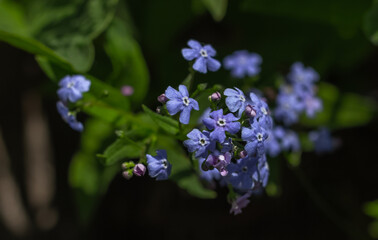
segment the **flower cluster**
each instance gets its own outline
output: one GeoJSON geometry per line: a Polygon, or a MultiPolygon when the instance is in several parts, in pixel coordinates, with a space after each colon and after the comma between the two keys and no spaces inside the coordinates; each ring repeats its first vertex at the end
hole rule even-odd
{"type": "MultiPolygon", "coordinates": [[[[189,94],[191,83],[180,84],[177,90],[170,86],[157,99],[164,106],[159,106],[157,112],[161,114],[179,121],[180,139],[185,132],[187,139],[182,143],[197,162],[192,165],[198,167],[199,177],[213,184],[218,181],[220,186],[229,186],[230,193],[229,198],[231,205],[230,213],[239,214],[248,204],[252,195],[262,193],[263,189],[267,186],[270,172],[266,155],[277,157],[283,151],[300,151],[300,141],[296,132],[287,127],[299,121],[299,114],[305,113],[311,118],[322,109],[322,103],[315,95],[314,84],[318,79],[317,73],[311,68],[306,68],[300,63],[295,63],[288,75],[287,82],[280,87],[276,102],[276,108],[272,112],[276,120],[283,123],[284,127],[275,124],[267,101],[257,89],[245,93],[237,87],[224,89],[223,93],[218,89],[210,94],[208,106],[198,121],[190,121],[192,110],[200,111],[196,98],[201,90],[199,86],[194,93],[189,94]]],[[[172,168],[165,150],[156,150],[156,157],[146,153],[146,161],[142,160],[137,164],[128,163],[124,173],[125,178],[129,178],[133,175],[143,176],[147,168],[150,177],[160,180],[168,179],[172,168]]],[[[192,63],[193,70],[203,73],[219,70],[221,66],[220,62],[214,58],[217,53],[211,45],[202,45],[193,39],[188,42],[189,48],[182,49],[182,56],[192,63]]],[[[236,78],[251,77],[256,76],[260,71],[261,57],[257,54],[243,50],[226,57],[223,62],[224,68],[231,71],[231,75],[236,78]]],[[[314,132],[311,136],[318,149],[325,149],[319,143],[327,135],[323,132],[314,132]]],[[[195,74],[192,70],[190,80],[195,74]]]]}
{"type": "Polygon", "coordinates": [[[292,65],[291,70],[287,77],[288,83],[281,86],[276,102],[277,106],[274,113],[277,120],[282,122],[286,127],[298,122],[300,113],[305,112],[308,117],[313,118],[318,112],[322,110],[322,102],[316,95],[314,83],[318,81],[319,77],[315,70],[310,67],[305,68],[302,63],[298,62],[292,65]]]}
{"type": "Polygon", "coordinates": [[[75,75],[73,76],[67,76],[62,79],[59,83],[60,89],[56,92],[61,100],[57,102],[57,109],[63,120],[69,124],[72,129],[80,132],[83,131],[83,124],[77,121],[76,116],[76,111],[70,111],[68,105],[70,103],[75,103],[83,97],[83,92],[88,92],[91,84],[91,82],[81,75],[75,75]]]}

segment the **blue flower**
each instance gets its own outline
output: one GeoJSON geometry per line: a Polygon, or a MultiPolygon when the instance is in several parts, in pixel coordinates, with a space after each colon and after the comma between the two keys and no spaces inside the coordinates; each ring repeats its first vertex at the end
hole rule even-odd
{"type": "Polygon", "coordinates": [[[230,214],[232,213],[235,215],[242,213],[242,209],[246,207],[249,203],[250,201],[248,198],[251,196],[252,192],[253,191],[249,191],[244,194],[245,195],[239,196],[232,202],[232,206],[230,210],[230,214]]]}
{"type": "Polygon", "coordinates": [[[226,100],[226,104],[229,109],[231,112],[235,112],[238,111],[238,115],[240,118],[247,104],[246,102],[246,98],[243,92],[239,89],[235,87],[236,90],[228,88],[224,90],[224,95],[227,96],[226,100]]]}
{"type": "Polygon", "coordinates": [[[155,178],[157,179],[155,180],[167,180],[171,172],[172,166],[168,161],[167,158],[167,154],[165,150],[156,150],[157,156],[154,157],[148,154],[146,154],[147,160],[147,166],[149,173],[150,177],[155,178]]]}
{"type": "Polygon", "coordinates": [[[220,62],[216,60],[213,58],[216,54],[216,52],[211,45],[206,45],[202,47],[202,45],[197,41],[193,40],[189,40],[187,45],[191,48],[186,48],[182,49],[182,54],[185,59],[189,61],[196,59],[194,64],[193,65],[193,69],[199,72],[203,73],[207,73],[207,70],[213,71],[217,71],[220,67],[221,66],[220,62]]]}
{"type": "Polygon", "coordinates": [[[276,103],[277,101],[277,106],[274,113],[277,120],[280,120],[287,126],[291,125],[297,122],[298,122],[299,115],[304,108],[304,105],[300,98],[293,94],[286,94],[282,92],[281,91],[277,98],[276,103]]]}
{"type": "Polygon", "coordinates": [[[268,137],[265,143],[266,152],[269,156],[274,157],[278,156],[279,155],[281,151],[281,147],[279,142],[276,136],[275,135],[273,130],[271,130],[268,135],[268,137]]]}
{"type": "Polygon", "coordinates": [[[184,145],[187,147],[189,152],[194,152],[196,151],[195,157],[207,157],[208,150],[209,151],[214,151],[215,149],[215,141],[211,141],[210,138],[210,133],[204,130],[202,134],[198,129],[194,129],[189,133],[188,132],[187,137],[191,139],[189,139],[184,141],[184,145]]]}
{"type": "Polygon", "coordinates": [[[179,112],[181,111],[180,118],[179,117],[180,122],[184,124],[188,124],[190,119],[190,113],[192,109],[199,110],[199,106],[197,101],[192,98],[189,98],[189,94],[187,90],[186,86],[182,85],[179,86],[179,91],[176,90],[169,86],[165,92],[166,97],[171,101],[166,102],[167,109],[170,115],[174,115],[179,112]]]}
{"type": "Polygon", "coordinates": [[[82,93],[85,92],[89,91],[90,86],[91,84],[92,83],[83,76],[79,75],[75,75],[73,76],[67,76],[62,79],[59,83],[60,88],[57,92],[58,95],[61,100],[65,102],[69,101],[71,102],[75,102],[82,98],[82,93]]]}
{"type": "Polygon", "coordinates": [[[77,121],[75,115],[69,111],[69,109],[65,106],[63,102],[59,101],[56,105],[59,113],[65,122],[67,122],[72,129],[78,131],[78,132],[82,132],[83,130],[83,125],[82,123],[77,121]]]}
{"type": "Polygon", "coordinates": [[[266,129],[271,129],[273,126],[273,121],[270,115],[270,111],[268,105],[264,100],[260,99],[257,95],[252,92],[250,94],[250,101],[251,99],[250,105],[252,106],[256,113],[254,120],[258,121],[262,127],[264,127],[266,129]]]}
{"type": "Polygon", "coordinates": [[[307,117],[311,118],[315,117],[316,113],[320,112],[323,108],[322,102],[321,99],[318,98],[314,96],[307,96],[306,98],[305,96],[304,102],[305,106],[305,110],[307,117]]]}
{"type": "Polygon", "coordinates": [[[212,140],[216,140],[222,143],[225,141],[226,137],[225,131],[226,131],[232,134],[236,134],[240,129],[240,122],[234,122],[240,119],[236,118],[232,113],[226,114],[228,115],[223,115],[223,109],[219,109],[221,110],[214,111],[210,113],[210,118],[205,118],[203,121],[204,125],[210,130],[215,130],[210,133],[210,137],[212,140]]]}
{"type": "Polygon", "coordinates": [[[302,62],[296,62],[291,66],[291,70],[288,75],[288,79],[291,83],[296,84],[298,84],[308,86],[319,80],[319,76],[318,74],[313,68],[309,67],[305,68],[302,62]]]}
{"type": "Polygon", "coordinates": [[[241,50],[239,51],[235,51],[233,54],[226,57],[223,62],[224,64],[224,68],[228,70],[231,70],[231,75],[236,78],[242,78],[246,76],[252,77],[253,76],[257,75],[260,71],[260,65],[262,61],[262,60],[261,56],[255,53],[249,53],[249,52],[245,50],[241,50]]]}
{"type": "Polygon", "coordinates": [[[228,165],[227,169],[229,173],[226,178],[229,183],[236,189],[242,191],[247,191],[253,188],[254,185],[253,176],[257,169],[257,165],[258,159],[250,156],[246,157],[238,160],[237,163],[232,163],[228,165]]]}
{"type": "Polygon", "coordinates": [[[264,155],[258,159],[257,170],[253,175],[254,187],[252,191],[255,194],[259,194],[263,191],[261,190],[266,187],[268,182],[269,176],[269,167],[266,159],[266,155],[264,155]]]}
{"type": "Polygon", "coordinates": [[[267,131],[263,128],[261,126],[257,121],[255,121],[251,124],[251,128],[247,128],[243,127],[242,132],[242,139],[248,143],[245,145],[245,149],[249,155],[253,157],[257,156],[258,157],[264,154],[265,152],[265,142],[268,137],[268,135],[267,131]]]}
{"type": "Polygon", "coordinates": [[[295,152],[299,151],[301,147],[300,142],[298,136],[294,131],[290,130],[285,130],[285,134],[282,139],[282,146],[283,150],[290,151],[288,150],[295,152]]]}
{"type": "Polygon", "coordinates": [[[310,140],[313,142],[315,148],[315,152],[319,154],[328,153],[333,151],[335,147],[335,143],[332,137],[330,132],[327,128],[323,127],[318,130],[310,132],[309,135],[310,140]]]}

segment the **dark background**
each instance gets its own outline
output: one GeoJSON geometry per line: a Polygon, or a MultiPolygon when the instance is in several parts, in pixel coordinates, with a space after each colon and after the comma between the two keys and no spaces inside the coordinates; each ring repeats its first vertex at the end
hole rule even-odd
{"type": "MultiPolygon", "coordinates": [[[[89,239],[140,238],[167,239],[228,239],[232,238],[271,239],[369,239],[368,226],[372,219],[363,213],[363,204],[378,198],[377,125],[376,116],[367,125],[335,130],[332,134],[341,141],[340,147],[330,154],[320,156],[310,153],[304,153],[299,168],[293,168],[282,158],[270,160],[277,169],[280,194],[272,198],[265,194],[252,198],[250,205],[238,216],[230,215],[225,190],[218,189],[218,198],[211,200],[196,199],[177,187],[172,181],[157,182],[149,178],[134,178],[128,181],[122,178],[121,173],[112,181],[91,222],[87,225],[81,225],[78,219],[73,194],[68,184],[67,175],[70,159],[80,145],[80,135],[74,132],[62,121],[55,108],[56,86],[46,78],[33,56],[0,42],[0,124],[2,133],[11,162],[11,168],[21,193],[27,216],[33,217],[26,195],[25,159],[24,120],[25,111],[22,106],[25,95],[35,93],[41,100],[42,111],[47,120],[55,173],[55,192],[52,205],[57,211],[57,222],[46,231],[33,224],[29,233],[23,236],[15,236],[0,221],[0,239],[89,239]]],[[[137,40],[140,44],[150,72],[150,90],[145,103],[152,107],[157,106],[155,99],[169,85],[176,85],[185,78],[187,65],[179,53],[188,39],[193,38],[213,45],[218,51],[218,60],[238,49],[246,49],[259,53],[263,58],[261,81],[263,86],[273,85],[277,74],[286,74],[293,61],[301,61],[317,70],[323,81],[334,84],[342,92],[352,92],[378,100],[378,49],[371,44],[362,29],[363,15],[371,5],[371,1],[358,1],[355,6],[349,1],[342,2],[343,9],[328,18],[326,9],[330,7],[325,1],[311,2],[310,7],[296,6],[296,1],[291,1],[287,8],[274,7],[276,1],[268,1],[266,8],[258,1],[249,9],[247,0],[242,7],[237,1],[230,1],[226,17],[220,22],[215,22],[209,14],[202,10],[197,12],[190,1],[136,1],[128,1],[129,10],[135,24],[137,40]]],[[[212,84],[219,82],[227,86],[231,80],[225,70],[206,75],[206,81],[212,84]]]]}

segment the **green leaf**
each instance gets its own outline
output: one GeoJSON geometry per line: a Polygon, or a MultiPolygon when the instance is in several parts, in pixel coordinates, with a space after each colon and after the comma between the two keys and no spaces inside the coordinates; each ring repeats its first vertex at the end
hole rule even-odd
{"type": "Polygon", "coordinates": [[[299,166],[299,165],[301,162],[301,158],[302,152],[289,152],[291,153],[287,153],[286,156],[287,160],[291,166],[295,167],[299,166]]]}
{"type": "Polygon", "coordinates": [[[366,124],[372,119],[377,108],[373,101],[366,97],[351,93],[340,93],[336,86],[323,82],[319,84],[319,90],[318,94],[323,102],[323,110],[313,119],[309,119],[305,117],[301,118],[301,123],[308,126],[315,127],[323,125],[332,127],[333,128],[345,128],[358,126],[366,124]]]}
{"type": "MultiPolygon", "coordinates": [[[[110,0],[106,1],[98,0],[84,1],[86,0],[68,1],[63,2],[39,0],[40,1],[33,1],[25,2],[23,6],[26,11],[22,11],[16,5],[12,7],[8,4],[6,10],[0,9],[0,39],[14,46],[34,54],[45,56],[50,60],[70,66],[71,64],[75,70],[81,72],[85,72],[89,70],[94,60],[94,49],[92,41],[104,31],[113,19],[118,2],[118,0],[110,0]]],[[[0,4],[5,5],[10,2],[6,0],[0,4]]]]}
{"type": "Polygon", "coordinates": [[[108,166],[116,163],[122,160],[139,158],[144,151],[145,149],[143,144],[135,142],[129,138],[125,136],[116,140],[114,143],[109,146],[101,156],[101,157],[105,158],[104,160],[104,164],[108,166]]]}
{"type": "Polygon", "coordinates": [[[108,30],[107,29],[106,36],[105,49],[112,62],[113,68],[112,74],[110,76],[108,81],[114,86],[120,87],[124,85],[131,85],[134,89],[134,93],[130,98],[135,102],[141,102],[145,97],[147,93],[149,84],[149,76],[147,67],[142,52],[138,43],[134,39],[130,32],[129,27],[124,21],[116,17],[108,30]]]}
{"type": "Polygon", "coordinates": [[[97,36],[104,31],[113,19],[118,2],[118,0],[111,0],[105,1],[99,0],[83,1],[77,1],[74,6],[72,2],[58,3],[48,1],[43,9],[40,9],[41,14],[34,16],[32,23],[38,23],[38,28],[34,27],[33,35],[40,41],[56,51],[59,55],[66,59],[80,72],[85,72],[89,70],[94,60],[94,48],[92,42],[97,36]]]}
{"type": "Polygon", "coordinates": [[[24,12],[22,8],[17,2],[13,1],[1,0],[0,3],[0,30],[6,31],[14,34],[18,34],[26,36],[29,34],[28,29],[26,28],[24,12]]]}
{"type": "MultiPolygon", "coordinates": [[[[172,164],[172,170],[171,174],[170,179],[176,182],[178,186],[186,190],[190,194],[197,197],[202,198],[215,198],[216,194],[214,191],[204,188],[195,172],[192,168],[191,162],[187,155],[180,144],[176,140],[169,136],[159,135],[157,141],[157,149],[165,149],[167,152],[168,161],[172,164]]],[[[150,153],[154,155],[153,151],[150,153]]]]}
{"type": "Polygon", "coordinates": [[[0,30],[0,41],[4,41],[13,46],[21,49],[30,53],[43,56],[54,62],[58,64],[63,68],[70,70],[74,70],[73,69],[70,63],[66,60],[60,56],[58,55],[52,50],[41,43],[40,42],[28,37],[24,37],[19,35],[0,30]]]}
{"type": "Polygon", "coordinates": [[[71,186],[75,191],[75,195],[78,207],[80,218],[83,223],[88,223],[100,201],[101,196],[106,192],[108,185],[120,168],[119,166],[106,167],[99,163],[95,156],[96,153],[101,150],[103,141],[113,134],[112,127],[108,124],[104,122],[96,120],[90,120],[86,122],[84,131],[81,139],[81,150],[74,155],[69,168],[69,182],[71,186]]]}
{"type": "Polygon", "coordinates": [[[371,217],[378,219],[378,200],[374,200],[376,201],[369,202],[365,204],[364,203],[363,209],[365,213],[366,214],[371,217]]]}
{"type": "Polygon", "coordinates": [[[179,125],[177,121],[165,116],[160,115],[154,112],[144,105],[142,105],[144,112],[148,114],[156,124],[168,133],[175,135],[178,133],[179,133],[179,125]]]}
{"type": "Polygon", "coordinates": [[[228,0],[202,0],[203,3],[207,8],[214,19],[216,21],[221,21],[224,17],[226,13],[227,10],[228,0]]]}
{"type": "Polygon", "coordinates": [[[351,93],[346,93],[341,96],[340,103],[336,111],[335,119],[333,125],[338,128],[342,128],[359,126],[364,125],[370,122],[373,117],[376,110],[376,106],[373,101],[368,98],[351,93]]]}
{"type": "Polygon", "coordinates": [[[378,0],[375,0],[371,8],[366,14],[364,18],[364,26],[363,24],[364,31],[367,36],[371,41],[373,44],[378,45],[378,0]]]}

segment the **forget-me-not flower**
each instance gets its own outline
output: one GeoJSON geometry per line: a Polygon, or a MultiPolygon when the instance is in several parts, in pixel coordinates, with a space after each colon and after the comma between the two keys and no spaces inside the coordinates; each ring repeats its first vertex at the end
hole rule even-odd
{"type": "Polygon", "coordinates": [[[295,84],[306,85],[312,85],[314,82],[318,81],[319,77],[318,73],[312,68],[310,67],[304,67],[303,63],[299,62],[295,62],[291,67],[291,71],[288,75],[288,79],[291,83],[295,84]]]}
{"type": "Polygon", "coordinates": [[[232,206],[230,210],[230,214],[232,213],[235,215],[242,213],[242,209],[246,207],[250,202],[249,197],[251,196],[252,192],[253,191],[247,191],[244,195],[240,196],[239,196],[232,202],[232,206]]]}
{"type": "Polygon", "coordinates": [[[281,92],[280,93],[277,98],[276,103],[277,101],[277,106],[274,113],[277,120],[280,120],[287,126],[291,125],[297,122],[299,118],[299,115],[304,108],[304,104],[299,97],[293,94],[285,94],[281,92]]]}
{"type": "Polygon", "coordinates": [[[238,110],[238,116],[240,117],[245,109],[246,105],[247,105],[246,100],[246,98],[243,92],[239,89],[235,87],[236,90],[229,88],[225,89],[224,94],[226,97],[227,95],[226,102],[225,100],[227,106],[231,112],[237,112],[238,110]]]}
{"type": "Polygon", "coordinates": [[[246,157],[238,160],[237,163],[232,163],[228,165],[227,169],[229,172],[226,179],[233,187],[241,191],[247,191],[253,188],[254,183],[253,179],[253,175],[257,169],[258,158],[254,157],[251,157],[250,155],[246,157]]]}
{"type": "Polygon", "coordinates": [[[73,76],[67,76],[62,79],[59,83],[60,88],[57,92],[58,95],[61,100],[65,102],[69,101],[74,103],[82,98],[82,93],[89,91],[90,86],[91,82],[81,75],[75,75],[73,76]]]}
{"type": "Polygon", "coordinates": [[[322,99],[321,101],[321,99],[314,96],[306,96],[304,100],[305,112],[307,116],[307,117],[311,118],[315,117],[315,115],[323,109],[322,99]]]}
{"type": "Polygon", "coordinates": [[[254,189],[253,187],[252,193],[256,194],[260,194],[262,189],[266,187],[268,182],[269,174],[269,166],[267,162],[266,155],[263,155],[258,159],[257,170],[253,175],[254,185],[254,189]]]}
{"type": "Polygon", "coordinates": [[[333,151],[335,147],[335,141],[334,141],[328,128],[323,127],[315,131],[310,132],[309,135],[310,140],[313,142],[315,148],[315,152],[319,154],[328,153],[333,151]]]}
{"type": "Polygon", "coordinates": [[[215,141],[210,140],[210,134],[208,131],[204,131],[201,133],[198,129],[194,129],[189,133],[187,134],[188,140],[185,140],[183,144],[187,147],[189,152],[196,152],[194,157],[207,157],[208,150],[209,151],[214,151],[215,149],[215,141]]]}
{"type": "Polygon", "coordinates": [[[263,128],[267,129],[271,129],[273,126],[273,120],[270,115],[270,111],[268,105],[264,100],[259,98],[255,93],[251,92],[250,95],[250,100],[249,105],[251,105],[254,110],[255,110],[256,114],[254,121],[258,121],[263,128]]]}
{"type": "Polygon", "coordinates": [[[210,137],[212,140],[216,140],[222,143],[225,141],[226,137],[225,131],[226,131],[232,134],[236,134],[240,129],[240,123],[236,121],[240,119],[236,117],[231,113],[227,114],[228,115],[223,115],[223,109],[219,109],[221,110],[214,111],[210,113],[210,118],[205,118],[203,121],[204,125],[210,130],[215,130],[210,133],[210,137]]]}
{"type": "Polygon", "coordinates": [[[72,129],[77,131],[82,132],[84,127],[82,123],[77,121],[76,116],[72,113],[69,110],[64,104],[63,102],[59,101],[58,101],[56,105],[59,113],[65,122],[67,122],[72,129]]]}
{"type": "Polygon", "coordinates": [[[199,72],[203,73],[207,73],[207,70],[213,71],[217,71],[220,67],[221,65],[219,61],[213,58],[216,54],[215,50],[211,45],[207,45],[203,46],[197,41],[193,40],[189,40],[187,45],[191,48],[186,48],[182,49],[182,54],[185,59],[189,61],[196,59],[193,65],[193,69],[199,72]]]}
{"type": "Polygon", "coordinates": [[[238,50],[240,51],[235,51],[233,54],[226,57],[223,62],[224,66],[225,69],[230,70],[231,70],[231,75],[236,78],[242,78],[246,76],[252,77],[253,76],[257,75],[260,71],[260,65],[262,61],[262,59],[260,55],[255,53],[249,53],[248,51],[244,50],[238,50]]]}
{"type": "Polygon", "coordinates": [[[149,173],[150,177],[155,178],[157,179],[155,180],[167,180],[171,172],[172,166],[168,161],[167,158],[167,154],[165,150],[158,150],[156,151],[157,155],[154,157],[149,154],[146,154],[147,160],[147,166],[149,173]]]}
{"type": "Polygon", "coordinates": [[[256,121],[255,121],[251,124],[251,128],[242,127],[242,139],[248,143],[245,145],[245,149],[251,157],[264,155],[265,151],[265,142],[268,137],[268,134],[266,130],[256,121]]]}
{"type": "Polygon", "coordinates": [[[181,111],[179,121],[184,124],[188,124],[190,119],[190,113],[192,109],[199,110],[199,106],[197,101],[192,98],[189,98],[189,94],[186,86],[184,85],[180,85],[179,87],[179,91],[178,91],[171,87],[170,86],[166,89],[165,94],[169,101],[166,103],[167,109],[170,115],[174,115],[181,111]]]}

